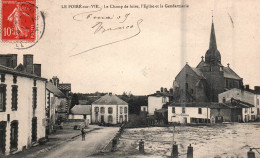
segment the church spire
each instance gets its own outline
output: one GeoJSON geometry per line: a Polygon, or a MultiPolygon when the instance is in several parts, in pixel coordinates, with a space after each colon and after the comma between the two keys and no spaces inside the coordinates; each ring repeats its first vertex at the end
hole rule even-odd
{"type": "Polygon", "coordinates": [[[217,49],[216,39],[214,26],[213,17],[212,15],[212,20],[211,31],[210,38],[209,49],[217,49]]]}

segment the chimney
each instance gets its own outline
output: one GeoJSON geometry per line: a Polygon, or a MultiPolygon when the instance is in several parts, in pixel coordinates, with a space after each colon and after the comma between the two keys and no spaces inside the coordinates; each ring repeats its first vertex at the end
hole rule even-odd
{"type": "Polygon", "coordinates": [[[15,68],[17,65],[17,54],[0,54],[0,65],[7,66],[5,67],[15,68]]]}
{"type": "Polygon", "coordinates": [[[34,74],[35,74],[40,77],[41,77],[41,64],[33,64],[34,68],[34,74]]]}
{"type": "Polygon", "coordinates": [[[33,55],[31,54],[27,54],[23,55],[23,64],[27,73],[29,73],[33,74],[33,55]]]}
{"type": "Polygon", "coordinates": [[[112,92],[109,92],[109,96],[112,96],[112,92]]]}
{"type": "Polygon", "coordinates": [[[260,92],[260,86],[255,86],[254,89],[256,92],[260,92]]]}
{"type": "Polygon", "coordinates": [[[168,92],[167,88],[164,88],[164,91],[165,93],[168,92]]]}
{"type": "Polygon", "coordinates": [[[245,85],[245,90],[249,90],[249,85],[245,85]]]}
{"type": "Polygon", "coordinates": [[[160,91],[156,91],[157,94],[161,92],[160,91]]]}
{"type": "Polygon", "coordinates": [[[161,86],[161,92],[165,91],[164,90],[163,86],[162,88],[161,86]]]}
{"type": "Polygon", "coordinates": [[[170,93],[173,94],[173,88],[170,88],[170,93]]]}
{"type": "Polygon", "coordinates": [[[11,61],[10,65],[13,69],[14,68],[17,66],[17,54],[11,54],[11,61]]]}
{"type": "Polygon", "coordinates": [[[53,76],[52,81],[53,79],[53,83],[57,88],[59,84],[59,78],[57,76],[53,76]]]}

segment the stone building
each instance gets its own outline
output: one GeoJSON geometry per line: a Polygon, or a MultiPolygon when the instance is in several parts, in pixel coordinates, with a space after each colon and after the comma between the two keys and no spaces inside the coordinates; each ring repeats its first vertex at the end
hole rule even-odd
{"type": "Polygon", "coordinates": [[[0,65],[1,82],[0,83],[0,158],[2,154],[7,155],[14,152],[20,151],[27,148],[31,146],[35,143],[41,138],[45,137],[45,87],[46,79],[42,78],[40,72],[40,65],[36,68],[34,68],[33,59],[33,55],[24,55],[23,62],[24,64],[17,65],[16,55],[10,55],[15,57],[11,58],[13,62],[3,60],[5,59],[10,61],[9,54],[7,55],[1,55],[1,63],[11,63],[13,64],[0,65]]]}
{"type": "Polygon", "coordinates": [[[227,66],[223,66],[221,62],[221,55],[217,47],[216,37],[215,34],[214,23],[212,22],[210,37],[209,48],[205,55],[205,61],[203,56],[200,63],[196,67],[192,67],[187,63],[184,67],[175,78],[173,83],[174,95],[174,100],[177,102],[218,102],[218,94],[230,89],[235,88],[239,88],[243,86],[243,79],[236,74],[231,68],[229,64],[227,66]]]}

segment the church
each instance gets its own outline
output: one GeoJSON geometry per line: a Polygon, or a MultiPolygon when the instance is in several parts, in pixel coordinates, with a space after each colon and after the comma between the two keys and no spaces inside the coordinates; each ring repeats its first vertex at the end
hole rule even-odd
{"type": "Polygon", "coordinates": [[[205,55],[205,61],[203,56],[201,57],[202,59],[196,67],[192,67],[187,63],[174,79],[173,86],[173,98],[174,102],[218,102],[218,94],[233,88],[243,88],[243,79],[236,74],[231,68],[228,63],[228,66],[223,66],[221,62],[221,55],[217,47],[216,36],[215,34],[214,23],[212,20],[211,31],[210,36],[209,47],[205,55]]]}

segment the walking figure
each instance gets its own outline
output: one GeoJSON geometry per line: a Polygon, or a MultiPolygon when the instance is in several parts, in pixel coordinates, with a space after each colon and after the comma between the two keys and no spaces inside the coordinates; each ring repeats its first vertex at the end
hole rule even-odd
{"type": "Polygon", "coordinates": [[[85,132],[83,127],[81,131],[82,137],[82,141],[85,141],[85,132]]]}

